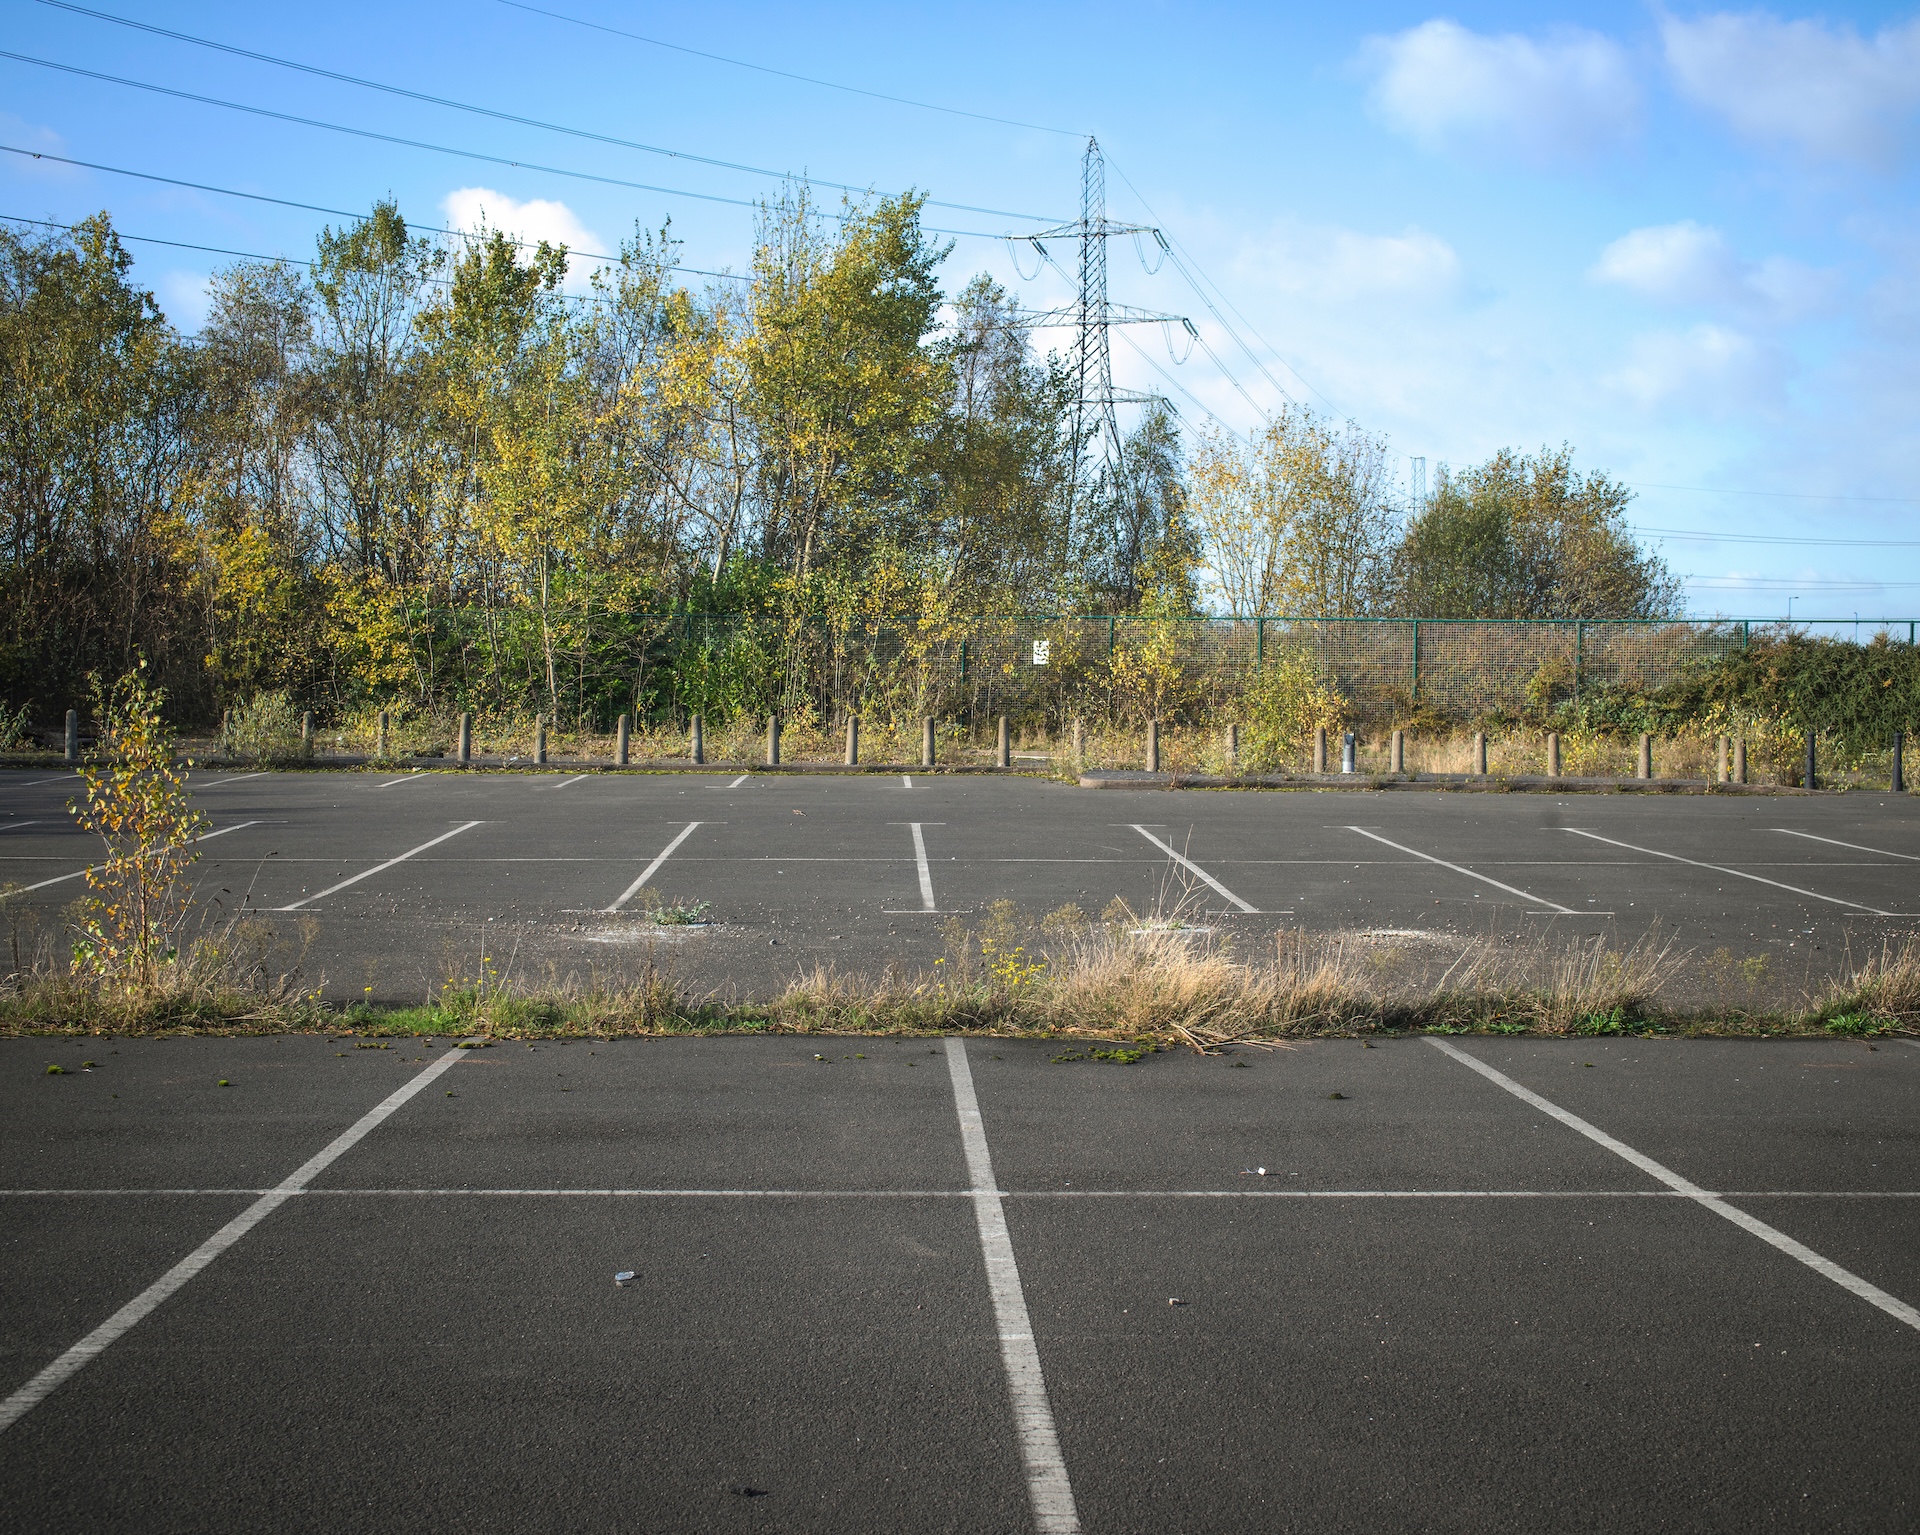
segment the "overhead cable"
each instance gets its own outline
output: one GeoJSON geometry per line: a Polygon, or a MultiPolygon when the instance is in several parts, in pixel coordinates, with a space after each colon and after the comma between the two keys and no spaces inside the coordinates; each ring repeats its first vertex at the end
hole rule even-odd
{"type": "Polygon", "coordinates": [[[1634,532],[1691,541],[1814,546],[1897,548],[1920,547],[1920,540],[1889,540],[1707,532],[1661,528],[1631,523],[1634,532]]]}
{"type": "MultiPolygon", "coordinates": [[[[134,80],[1,49],[0,57],[174,98],[299,125],[470,160],[617,187],[753,209],[763,206],[752,200],[664,187],[630,180],[421,141],[352,126],[333,123],[134,80]]],[[[1000,240],[1000,233],[921,226],[928,233],[1000,240]]]]}
{"type": "Polygon", "coordinates": [[[1819,500],[1906,505],[1920,505],[1920,498],[1909,497],[1869,496],[1772,490],[1758,490],[1661,484],[1653,482],[1634,482],[1629,488],[1644,489],[1659,489],[1699,493],[1807,500],[1819,500]]]}
{"type": "MultiPolygon", "coordinates": [[[[43,5],[217,52],[456,111],[631,150],[779,180],[794,179],[793,174],[636,141],[465,102],[255,51],[75,4],[70,0],[37,0],[43,5]]],[[[1044,216],[928,199],[930,205],[997,216],[1047,222],[1058,222],[1044,216]]],[[[815,184],[863,196],[873,189],[821,179],[815,184]]]]}
{"type": "Polygon", "coordinates": [[[514,0],[497,0],[503,5],[577,26],[700,58],[799,82],[901,105],[1007,126],[1084,139],[1086,132],[1041,125],[902,97],[804,75],[677,44],[514,0]]]}
{"type": "MultiPolygon", "coordinates": [[[[371,217],[367,214],[218,186],[76,159],[0,143],[0,151],[121,176],[307,211],[317,212],[364,222],[371,217]]],[[[675,265],[664,268],[673,271],[735,281],[751,280],[743,275],[675,265]]],[[[409,229],[456,238],[470,238],[473,232],[430,226],[408,220],[409,229]]],[[[624,257],[569,248],[567,255],[597,263],[620,264],[624,257]]],[[[509,243],[524,249],[532,249],[545,242],[528,241],[507,236],[509,243]]]]}

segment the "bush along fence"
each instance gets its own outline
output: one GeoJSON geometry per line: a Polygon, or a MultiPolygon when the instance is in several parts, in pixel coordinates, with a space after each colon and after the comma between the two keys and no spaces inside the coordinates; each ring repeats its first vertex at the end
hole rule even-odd
{"type": "MultiPolygon", "coordinates": [[[[783,717],[792,758],[834,753],[850,719],[861,719],[873,760],[917,761],[927,719],[948,747],[996,748],[1002,719],[1016,741],[1060,743],[1085,730],[1095,762],[1148,766],[1127,742],[1157,722],[1170,767],[1268,769],[1306,765],[1315,731],[1357,732],[1362,770],[1395,771],[1391,733],[1430,741],[1479,731],[1493,740],[1494,771],[1545,771],[1546,735],[1558,735],[1572,777],[1644,734],[1658,738],[1739,739],[1769,777],[1792,782],[1810,735],[1841,765],[1886,752],[1920,723],[1920,658],[1914,621],[1879,621],[1867,643],[1746,622],[1441,620],[1385,618],[1054,616],[826,620],[738,614],[647,614],[422,608],[397,612],[381,656],[363,657],[300,697],[281,691],[233,701],[223,710],[217,744],[235,757],[294,758],[332,747],[379,757],[458,756],[463,719],[471,753],[532,758],[536,732],[567,756],[565,742],[631,731],[633,756],[680,755],[697,716],[714,760],[741,760],[771,715],[783,717]]],[[[82,713],[37,736],[78,756],[82,713]]],[[[1713,776],[1697,761],[1686,776],[1713,776]]]]}

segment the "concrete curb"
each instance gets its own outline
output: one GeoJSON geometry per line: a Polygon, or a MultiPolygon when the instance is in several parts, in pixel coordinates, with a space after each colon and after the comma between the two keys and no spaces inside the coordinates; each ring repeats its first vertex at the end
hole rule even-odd
{"type": "Polygon", "coordinates": [[[1543,775],[1363,775],[1319,774],[1216,776],[1116,770],[1084,772],[1078,780],[1080,788],[1105,790],[1180,789],[1333,789],[1351,792],[1412,791],[1659,794],[1664,795],[1798,796],[1886,792],[1890,791],[1850,787],[1811,790],[1787,786],[1719,784],[1703,779],[1627,779],[1568,777],[1550,778],[1543,775]]]}

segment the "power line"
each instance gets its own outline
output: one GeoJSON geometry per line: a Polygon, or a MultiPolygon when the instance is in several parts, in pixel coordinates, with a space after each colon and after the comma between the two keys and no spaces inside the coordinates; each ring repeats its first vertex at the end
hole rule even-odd
{"type": "Polygon", "coordinates": [[[1082,131],[1057,128],[897,96],[774,68],[673,43],[513,0],[497,0],[503,5],[581,27],[704,59],[791,80],[901,105],[1007,126],[1078,138],[1087,136],[1082,131]]]}
{"type": "Polygon", "coordinates": [[[1631,524],[1636,532],[1700,542],[1726,542],[1771,545],[1800,545],[1826,547],[1920,548],[1920,540],[1885,540],[1729,533],[1717,533],[1662,528],[1631,524]]]}
{"type": "Polygon", "coordinates": [[[1722,578],[1682,578],[1687,585],[1713,589],[1742,589],[1792,591],[1804,589],[1867,591],[1889,588],[1920,587],[1920,581],[1908,582],[1821,580],[1794,580],[1786,578],[1753,578],[1726,577],[1722,578]]]}
{"type": "MultiPolygon", "coordinates": [[[[779,180],[793,179],[789,173],[662,147],[447,98],[227,44],[78,5],[68,0],[38,0],[42,5],[187,44],[353,86],[487,118],[646,153],[779,180]]],[[[1055,222],[1046,216],[927,199],[932,206],[1042,222],[1055,222]]],[[[873,189],[830,181],[815,184],[862,196],[873,189]]]]}
{"type": "MultiPolygon", "coordinates": [[[[356,212],[123,168],[0,144],[0,151],[147,181],[320,213],[366,222],[371,216],[356,212]]],[[[671,265],[667,270],[734,281],[750,281],[744,275],[671,265]]],[[[600,263],[619,264],[625,258],[600,253],[568,248],[567,256],[600,263]]],[[[471,232],[425,225],[408,220],[408,228],[455,238],[471,238],[471,232]]],[[[508,238],[511,244],[523,249],[534,249],[540,242],[508,238]]],[[[289,258],[257,258],[276,260],[289,258]]]]}
{"type": "Polygon", "coordinates": [[[1642,489],[1658,489],[1713,494],[1808,500],[1818,500],[1905,505],[1920,505],[1920,498],[1904,497],[1868,496],[1788,491],[1737,489],[1662,484],[1653,482],[1635,482],[1627,488],[1642,489]]]}
{"type": "MultiPolygon", "coordinates": [[[[367,129],[318,120],[129,79],[0,49],[0,57],[164,96],[347,135],[490,164],[617,187],[753,209],[762,205],[751,200],[665,187],[416,140],[367,129]]],[[[1000,240],[1000,234],[922,226],[929,233],[1000,240]]]]}
{"type": "MultiPolygon", "coordinates": [[[[312,268],[316,263],[302,259],[242,251],[226,248],[133,234],[117,229],[113,233],[119,239],[165,246],[174,248],[232,256],[250,260],[312,268]]],[[[73,232],[82,226],[16,215],[0,214],[0,221],[30,225],[73,232]]]]}

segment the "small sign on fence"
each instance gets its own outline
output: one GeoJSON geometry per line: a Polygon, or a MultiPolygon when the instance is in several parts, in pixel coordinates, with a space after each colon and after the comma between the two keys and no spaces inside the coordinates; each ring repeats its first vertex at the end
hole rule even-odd
{"type": "Polygon", "coordinates": [[[1050,658],[1051,641],[1047,639],[1037,639],[1032,642],[1032,664],[1036,666],[1045,666],[1049,664],[1050,658]]]}

